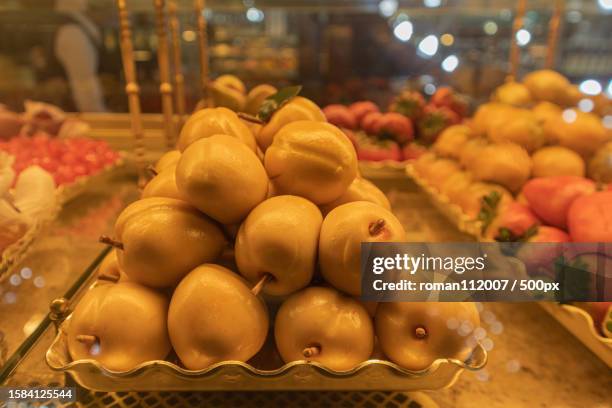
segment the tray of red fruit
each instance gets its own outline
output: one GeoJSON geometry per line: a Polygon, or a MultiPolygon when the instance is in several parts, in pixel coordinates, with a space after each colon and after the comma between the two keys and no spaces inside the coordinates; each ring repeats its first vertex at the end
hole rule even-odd
{"type": "Polygon", "coordinates": [[[403,173],[406,165],[419,157],[427,151],[426,146],[432,143],[440,132],[449,126],[459,123],[467,112],[467,103],[463,97],[455,93],[449,88],[441,87],[427,102],[420,92],[406,89],[393,99],[386,112],[382,112],[379,106],[371,101],[359,101],[347,106],[339,104],[328,105],[323,110],[328,121],[344,130],[355,147],[359,160],[360,168],[364,174],[396,176],[403,173]]]}

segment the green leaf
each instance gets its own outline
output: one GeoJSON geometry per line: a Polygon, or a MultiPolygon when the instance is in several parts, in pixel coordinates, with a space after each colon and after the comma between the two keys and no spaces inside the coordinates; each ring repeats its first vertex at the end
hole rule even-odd
{"type": "Polygon", "coordinates": [[[300,85],[287,87],[281,89],[276,93],[272,95],[265,99],[258,113],[257,117],[264,122],[268,122],[273,114],[284,105],[300,93],[303,86],[300,85]]]}
{"type": "Polygon", "coordinates": [[[526,230],[524,234],[520,237],[520,241],[524,242],[528,241],[531,237],[535,236],[538,232],[538,225],[536,224],[534,224],[526,230]]]}
{"type": "Polygon", "coordinates": [[[484,233],[489,226],[493,220],[497,215],[497,208],[501,199],[501,194],[497,191],[493,191],[486,195],[481,198],[481,208],[476,219],[482,223],[482,233],[484,233]]]}

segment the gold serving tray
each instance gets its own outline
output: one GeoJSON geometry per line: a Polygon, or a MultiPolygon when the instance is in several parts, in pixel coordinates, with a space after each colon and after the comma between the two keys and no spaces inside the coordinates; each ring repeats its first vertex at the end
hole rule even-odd
{"type": "MultiPolygon", "coordinates": [[[[274,369],[262,369],[261,366],[274,366],[275,361],[281,364],[272,341],[267,341],[262,349],[250,362],[224,361],[198,371],[187,370],[170,361],[160,360],[146,362],[126,372],[117,372],[106,369],[94,359],[88,359],[73,361],[68,353],[66,331],[71,315],[61,322],[62,317],[51,312],[50,318],[59,325],[58,333],[46,354],[47,365],[53,370],[70,374],[79,385],[89,390],[108,392],[133,391],[302,391],[314,390],[329,391],[349,390],[406,391],[431,390],[449,387],[456,381],[463,370],[477,371],[487,365],[487,351],[478,343],[469,360],[464,362],[456,359],[437,359],[426,370],[411,371],[385,360],[368,360],[348,371],[339,372],[331,370],[316,362],[298,361],[286,364],[274,369]]],[[[65,299],[57,299],[53,304],[65,305],[65,299]]]]}
{"type": "Polygon", "coordinates": [[[411,161],[397,161],[393,160],[371,161],[359,160],[359,169],[362,176],[366,178],[390,178],[405,177],[405,168],[411,161]]]}
{"type": "Polygon", "coordinates": [[[482,242],[487,240],[482,234],[482,223],[466,215],[460,207],[449,200],[447,196],[441,193],[426,182],[415,170],[412,164],[408,163],[405,167],[405,173],[426,193],[429,198],[431,203],[454,225],[462,232],[472,236],[482,242]]]}
{"type": "Polygon", "coordinates": [[[487,363],[487,353],[481,345],[477,346],[469,363],[453,359],[438,359],[428,368],[422,371],[412,371],[406,370],[391,362],[380,360],[368,360],[349,371],[341,372],[332,371],[315,362],[298,361],[286,364],[276,370],[264,370],[256,368],[249,364],[237,361],[228,361],[219,363],[198,371],[187,370],[171,362],[159,360],[144,363],[127,372],[115,372],[105,369],[97,361],[89,359],[85,360],[71,361],[67,348],[66,335],[63,326],[46,354],[46,360],[51,369],[70,374],[80,386],[95,391],[113,392],[122,391],[229,391],[233,390],[250,391],[299,390],[398,390],[409,391],[438,389],[450,386],[455,382],[464,369],[475,371],[481,369],[487,363]]]}
{"type": "Polygon", "coordinates": [[[606,364],[612,369],[612,338],[605,338],[596,331],[592,317],[587,312],[580,308],[572,305],[540,302],[540,306],[571,333],[606,364]]]}

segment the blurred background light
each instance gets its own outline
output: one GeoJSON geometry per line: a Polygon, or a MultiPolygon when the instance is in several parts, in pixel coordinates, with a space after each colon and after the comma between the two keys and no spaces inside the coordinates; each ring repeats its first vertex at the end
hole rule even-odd
{"type": "Polygon", "coordinates": [[[439,43],[438,38],[434,35],[427,35],[418,45],[418,49],[424,56],[429,57],[435,55],[438,49],[439,43]]]}
{"type": "Polygon", "coordinates": [[[396,25],[393,31],[394,36],[401,41],[405,42],[409,41],[412,36],[413,32],[413,24],[409,21],[403,21],[396,25]]]}
{"type": "Polygon", "coordinates": [[[259,22],[263,21],[265,16],[263,11],[259,9],[254,7],[250,7],[246,12],[246,18],[251,22],[259,22]]]}
{"type": "Polygon", "coordinates": [[[390,17],[391,16],[397,11],[398,5],[398,1],[396,0],[381,0],[379,4],[378,5],[379,12],[382,16],[386,17],[390,17]]]}
{"type": "Polygon", "coordinates": [[[493,21],[488,21],[484,23],[483,28],[484,32],[488,35],[493,35],[497,33],[498,29],[498,25],[493,21]]]}
{"type": "Polygon", "coordinates": [[[457,67],[459,63],[459,60],[457,56],[454,55],[450,55],[444,59],[441,64],[442,69],[447,72],[453,72],[457,67]]]}
{"type": "Polygon", "coordinates": [[[444,33],[440,38],[440,40],[441,44],[448,47],[453,45],[455,40],[453,35],[449,33],[444,33]]]}
{"type": "Polygon", "coordinates": [[[589,95],[596,95],[602,92],[602,88],[601,84],[597,81],[593,79],[588,79],[579,84],[579,88],[582,93],[589,95]]]}
{"type": "Polygon", "coordinates": [[[585,99],[581,99],[578,103],[578,107],[581,111],[586,112],[590,112],[594,109],[594,104],[592,100],[591,99],[583,98],[585,99]]]}
{"type": "Polygon", "coordinates": [[[433,95],[437,89],[435,85],[431,83],[429,83],[424,86],[424,92],[428,95],[433,95]]]}
{"type": "Polygon", "coordinates": [[[575,110],[571,109],[567,109],[563,111],[562,115],[562,119],[567,123],[573,123],[577,118],[577,114],[575,110]]]}
{"type": "Polygon", "coordinates": [[[598,3],[601,9],[608,11],[612,10],[612,0],[598,0],[598,3]]]}
{"type": "Polygon", "coordinates": [[[439,7],[441,4],[441,0],[424,0],[424,5],[427,7],[432,8],[439,7]]]}
{"type": "Polygon", "coordinates": [[[517,42],[520,46],[524,46],[528,44],[531,40],[531,33],[527,30],[525,29],[521,29],[517,31],[516,36],[516,40],[517,42]]]}

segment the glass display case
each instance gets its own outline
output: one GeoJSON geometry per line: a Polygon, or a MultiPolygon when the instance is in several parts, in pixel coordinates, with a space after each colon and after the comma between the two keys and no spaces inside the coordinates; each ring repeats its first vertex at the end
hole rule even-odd
{"type": "MultiPolygon", "coordinates": [[[[608,406],[612,362],[612,192],[612,43],[608,40],[612,3],[605,0],[564,1],[484,0],[148,0],[7,0],[0,8],[0,404],[45,406],[324,406],[397,407],[608,406]],[[457,253],[438,254],[448,259],[462,259],[487,244],[499,245],[499,255],[522,262],[520,279],[503,268],[484,271],[482,283],[504,278],[535,285],[529,295],[546,301],[478,301],[473,292],[459,303],[444,302],[437,291],[426,292],[427,302],[370,302],[366,293],[369,256],[407,251],[406,243],[423,245],[423,258],[440,243],[456,243],[457,253]],[[46,389],[74,391],[73,399],[14,397],[14,391],[46,389]],[[562,291],[548,298],[535,289],[536,282],[561,285],[562,291]]],[[[383,278],[401,282],[396,270],[383,278]]],[[[442,280],[436,272],[425,280],[442,280]]]]}

